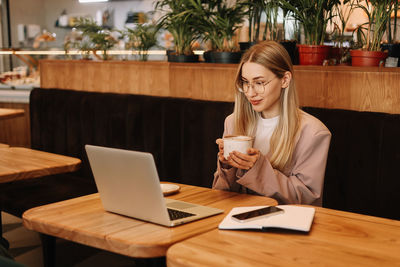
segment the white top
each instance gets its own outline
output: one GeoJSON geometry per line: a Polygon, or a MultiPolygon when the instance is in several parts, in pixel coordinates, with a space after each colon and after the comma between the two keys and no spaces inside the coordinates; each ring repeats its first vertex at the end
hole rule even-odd
{"type": "Polygon", "coordinates": [[[258,117],[256,134],[253,147],[259,150],[263,155],[267,155],[270,149],[270,140],[273,133],[277,125],[279,120],[279,116],[278,116],[271,118],[262,118],[260,114],[258,117]]]}

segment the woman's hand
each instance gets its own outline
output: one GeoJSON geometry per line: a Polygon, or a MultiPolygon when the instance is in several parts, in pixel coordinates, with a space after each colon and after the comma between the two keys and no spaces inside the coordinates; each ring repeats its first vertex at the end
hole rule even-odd
{"type": "Polygon", "coordinates": [[[260,156],[260,151],[256,149],[252,148],[247,149],[247,154],[244,154],[237,151],[234,151],[230,153],[228,159],[225,159],[224,154],[224,146],[223,139],[220,138],[216,140],[216,144],[218,145],[219,150],[218,154],[218,158],[221,163],[226,166],[227,165],[241,169],[243,169],[248,170],[252,168],[260,156]]]}
{"type": "Polygon", "coordinates": [[[224,144],[223,139],[220,138],[216,140],[216,144],[217,144],[219,149],[218,156],[219,161],[223,164],[227,164],[229,165],[228,161],[225,159],[224,154],[224,144]]]}
{"type": "Polygon", "coordinates": [[[237,151],[230,152],[227,162],[230,165],[237,168],[242,169],[248,170],[252,168],[260,157],[260,152],[258,149],[252,148],[247,149],[247,154],[244,154],[237,151]]]}

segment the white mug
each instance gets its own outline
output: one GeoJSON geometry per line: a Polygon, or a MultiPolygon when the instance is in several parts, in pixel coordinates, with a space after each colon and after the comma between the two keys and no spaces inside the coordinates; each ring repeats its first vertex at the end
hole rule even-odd
{"type": "Polygon", "coordinates": [[[247,136],[243,136],[231,135],[232,136],[227,136],[223,137],[224,147],[224,156],[226,160],[227,158],[231,152],[236,151],[246,154],[247,154],[247,150],[252,147],[254,138],[252,137],[247,136]]]}

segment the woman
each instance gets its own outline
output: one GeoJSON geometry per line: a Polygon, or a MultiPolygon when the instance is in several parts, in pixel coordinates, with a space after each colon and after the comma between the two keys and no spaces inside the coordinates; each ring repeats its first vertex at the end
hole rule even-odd
{"type": "Polygon", "coordinates": [[[216,142],[219,147],[217,171],[214,176],[213,188],[246,193],[254,193],[274,198],[281,204],[291,204],[296,203],[317,205],[322,206],[322,193],[325,169],[331,134],[322,122],[299,109],[293,76],[293,67],[287,51],[278,43],[271,41],[266,41],[251,47],[243,56],[236,77],[236,89],[234,113],[228,116],[225,121],[224,135],[245,135],[254,137],[253,148],[248,149],[247,155],[234,150],[225,160],[223,153],[223,140],[218,138],[216,142]]]}

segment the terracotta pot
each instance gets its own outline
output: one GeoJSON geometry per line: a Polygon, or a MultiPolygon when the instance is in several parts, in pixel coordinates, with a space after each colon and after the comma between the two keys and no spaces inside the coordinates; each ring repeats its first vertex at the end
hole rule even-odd
{"type": "Polygon", "coordinates": [[[323,65],[324,60],[329,58],[331,46],[321,45],[297,45],[299,54],[299,61],[300,65],[323,65]]]}
{"type": "Polygon", "coordinates": [[[388,53],[379,51],[371,51],[355,50],[351,50],[352,66],[377,66],[384,65],[384,62],[388,55],[388,53]]]}

